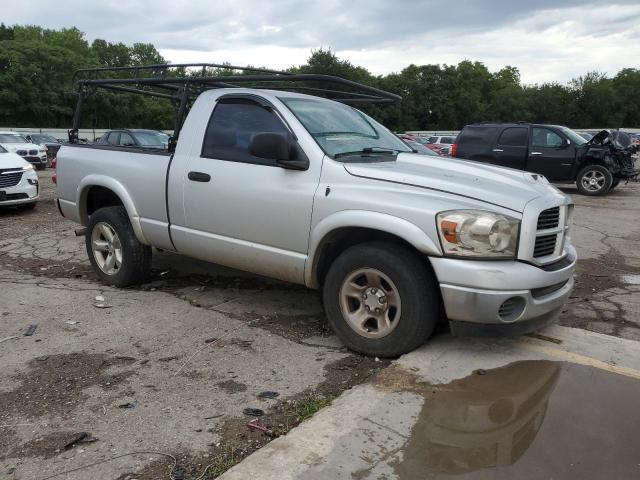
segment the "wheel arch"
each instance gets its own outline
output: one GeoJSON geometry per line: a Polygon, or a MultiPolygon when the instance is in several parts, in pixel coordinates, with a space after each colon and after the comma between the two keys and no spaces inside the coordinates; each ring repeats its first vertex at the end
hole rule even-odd
{"type": "Polygon", "coordinates": [[[143,234],[140,222],[140,218],[132,198],[122,184],[113,178],[97,175],[91,175],[84,178],[78,187],[77,202],[80,219],[83,225],[88,225],[89,217],[93,212],[99,208],[111,206],[122,206],[124,207],[137,239],[144,244],[148,244],[143,234]]]}
{"type": "Polygon", "coordinates": [[[305,284],[311,288],[317,288],[321,286],[331,263],[342,251],[356,244],[375,241],[385,241],[404,245],[409,249],[424,255],[442,256],[440,249],[423,230],[414,224],[403,219],[393,216],[376,212],[350,210],[336,213],[322,220],[311,232],[309,246],[309,254],[305,267],[305,284]]]}

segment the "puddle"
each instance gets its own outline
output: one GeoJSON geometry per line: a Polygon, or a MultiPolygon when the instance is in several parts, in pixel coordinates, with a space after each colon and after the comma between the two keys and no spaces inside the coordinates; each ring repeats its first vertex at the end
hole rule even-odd
{"type": "Polygon", "coordinates": [[[387,463],[395,475],[390,476],[402,480],[429,479],[559,479],[578,478],[582,480],[609,478],[615,479],[640,478],[640,449],[638,441],[640,434],[640,382],[626,377],[579,365],[542,361],[526,361],[491,370],[481,371],[446,385],[418,386],[426,399],[409,436],[395,458],[387,463]]]}
{"type": "Polygon", "coordinates": [[[640,275],[628,274],[630,275],[622,275],[621,278],[624,283],[632,285],[640,285],[640,275]]]}

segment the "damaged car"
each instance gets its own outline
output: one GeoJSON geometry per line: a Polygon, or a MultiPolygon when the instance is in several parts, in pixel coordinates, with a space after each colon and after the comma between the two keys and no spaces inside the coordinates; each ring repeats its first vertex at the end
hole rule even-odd
{"type": "Polygon", "coordinates": [[[563,126],[522,123],[498,124],[485,123],[465,126],[453,147],[451,156],[508,167],[540,174],[555,183],[575,183],[580,193],[592,196],[605,194],[624,180],[637,179],[639,171],[634,168],[632,156],[637,148],[632,145],[628,134],[616,131],[603,130],[588,141],[571,129],[563,126]]]}

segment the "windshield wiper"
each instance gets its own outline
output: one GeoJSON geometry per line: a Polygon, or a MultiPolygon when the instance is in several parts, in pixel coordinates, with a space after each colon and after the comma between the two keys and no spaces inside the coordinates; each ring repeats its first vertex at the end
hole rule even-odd
{"type": "Polygon", "coordinates": [[[378,153],[381,154],[394,155],[398,153],[398,150],[381,147],[368,147],[360,150],[354,151],[343,152],[337,153],[333,155],[334,158],[338,158],[351,155],[358,155],[378,153]]]}

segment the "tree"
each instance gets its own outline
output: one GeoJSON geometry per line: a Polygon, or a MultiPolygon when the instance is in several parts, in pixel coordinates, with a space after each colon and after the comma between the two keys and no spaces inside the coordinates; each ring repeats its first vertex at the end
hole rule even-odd
{"type": "MultiPolygon", "coordinates": [[[[630,127],[640,125],[640,103],[637,98],[640,87],[640,69],[625,68],[612,78],[597,72],[590,72],[564,85],[555,82],[523,86],[518,69],[508,65],[493,73],[481,62],[463,61],[455,65],[410,65],[399,72],[380,77],[339,57],[328,48],[314,49],[304,65],[290,68],[290,72],[335,75],[402,95],[402,103],[391,105],[363,104],[357,106],[393,130],[455,130],[471,122],[488,121],[527,121],[568,125],[574,127],[630,127]]],[[[89,44],[78,28],[46,29],[36,26],[7,26],[0,23],[0,123],[7,126],[70,127],[77,95],[71,78],[76,69],[86,67],[117,67],[135,65],[163,64],[167,62],[152,44],[140,43],[129,45],[98,39],[89,44]]],[[[172,129],[175,107],[168,100],[99,90],[87,100],[82,127],[137,127],[172,129]]],[[[228,68],[214,68],[201,70],[173,70],[166,75],[225,75],[241,73],[228,68]]],[[[103,74],[122,78],[133,74],[128,72],[112,72],[103,74]]]]}

